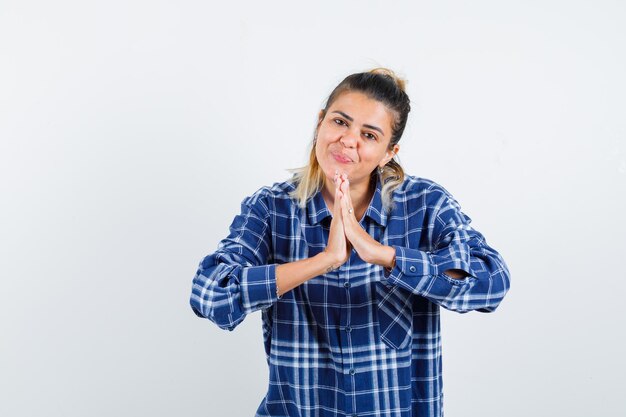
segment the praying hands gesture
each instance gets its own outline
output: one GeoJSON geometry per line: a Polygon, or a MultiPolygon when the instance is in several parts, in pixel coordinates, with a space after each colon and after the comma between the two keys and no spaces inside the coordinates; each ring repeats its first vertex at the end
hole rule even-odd
{"type": "Polygon", "coordinates": [[[350,193],[350,183],[345,173],[340,175],[337,171],[334,178],[335,187],[334,202],[332,211],[333,217],[331,223],[327,248],[325,252],[332,256],[333,263],[328,270],[336,269],[350,258],[350,250],[353,248],[362,260],[369,263],[381,265],[391,269],[395,261],[395,249],[377,242],[363,229],[357,220],[350,193]]]}
{"type": "MultiPolygon", "coordinates": [[[[348,261],[352,249],[354,249],[360,258],[366,262],[383,266],[388,269],[392,269],[395,265],[395,248],[380,243],[373,239],[361,226],[356,218],[355,209],[352,203],[350,191],[350,183],[346,174],[336,174],[334,180],[335,187],[332,211],[332,218],[327,246],[324,251],[312,257],[276,266],[276,291],[279,296],[308,280],[323,273],[336,269],[348,261]]],[[[462,278],[465,274],[460,270],[447,270],[448,275],[454,278],[462,278]]]]}
{"type": "MultiPolygon", "coordinates": [[[[354,207],[351,200],[350,184],[346,174],[340,174],[336,173],[334,181],[336,186],[332,220],[329,235],[329,241],[325,253],[335,254],[333,264],[327,269],[329,271],[337,268],[349,259],[351,247],[355,250],[361,259],[368,263],[381,265],[388,269],[395,267],[395,248],[376,242],[361,226],[356,217],[354,207]]],[[[463,279],[467,274],[462,270],[449,269],[445,271],[451,278],[463,279]]]]}

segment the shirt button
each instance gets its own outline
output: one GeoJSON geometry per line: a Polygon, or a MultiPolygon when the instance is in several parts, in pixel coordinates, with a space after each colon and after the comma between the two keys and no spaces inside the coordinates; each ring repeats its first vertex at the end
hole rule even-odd
{"type": "Polygon", "coordinates": [[[409,269],[411,272],[415,272],[416,271],[416,267],[412,265],[412,267],[411,265],[409,269]]]}
{"type": "Polygon", "coordinates": [[[344,281],[344,287],[346,288],[350,288],[350,282],[346,281],[345,283],[344,281]]]}
{"type": "Polygon", "coordinates": [[[350,369],[349,373],[351,374],[349,375],[354,375],[355,373],[355,369],[350,369]]]}
{"type": "Polygon", "coordinates": [[[349,333],[350,331],[351,333],[352,328],[351,330],[351,326],[347,326],[345,329],[345,331],[349,333]]]}

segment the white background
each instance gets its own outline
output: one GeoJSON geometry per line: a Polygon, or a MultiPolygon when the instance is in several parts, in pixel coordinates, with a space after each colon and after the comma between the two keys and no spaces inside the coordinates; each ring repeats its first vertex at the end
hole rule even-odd
{"type": "Polygon", "coordinates": [[[288,179],[288,169],[305,164],[317,112],[334,86],[348,74],[383,65],[406,77],[413,108],[401,143],[400,160],[408,173],[434,180],[450,191],[491,245],[503,255],[512,273],[512,289],[494,314],[442,312],[445,409],[447,417],[624,416],[623,387],[626,344],[624,330],[626,174],[626,4],[621,1],[320,1],[312,2],[108,1],[1,1],[0,14],[0,416],[252,416],[266,391],[268,376],[262,342],[260,312],[251,315],[231,333],[195,316],[187,303],[197,265],[225,235],[242,199],[262,186],[288,179]]]}

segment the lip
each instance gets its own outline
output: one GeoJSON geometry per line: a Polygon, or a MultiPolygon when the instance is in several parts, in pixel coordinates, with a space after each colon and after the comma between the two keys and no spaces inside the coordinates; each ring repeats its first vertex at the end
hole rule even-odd
{"type": "Polygon", "coordinates": [[[353,161],[349,158],[341,154],[332,153],[333,158],[337,161],[341,163],[347,164],[348,163],[352,163],[353,161]]]}

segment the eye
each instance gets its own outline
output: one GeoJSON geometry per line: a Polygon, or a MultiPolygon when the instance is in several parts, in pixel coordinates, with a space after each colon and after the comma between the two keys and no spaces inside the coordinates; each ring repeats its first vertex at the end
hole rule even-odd
{"type": "Polygon", "coordinates": [[[367,132],[363,134],[365,135],[364,136],[370,140],[376,140],[377,138],[374,134],[367,132]]]}
{"type": "Polygon", "coordinates": [[[334,121],[334,122],[339,125],[346,125],[346,123],[341,119],[337,118],[332,120],[334,121]]]}

